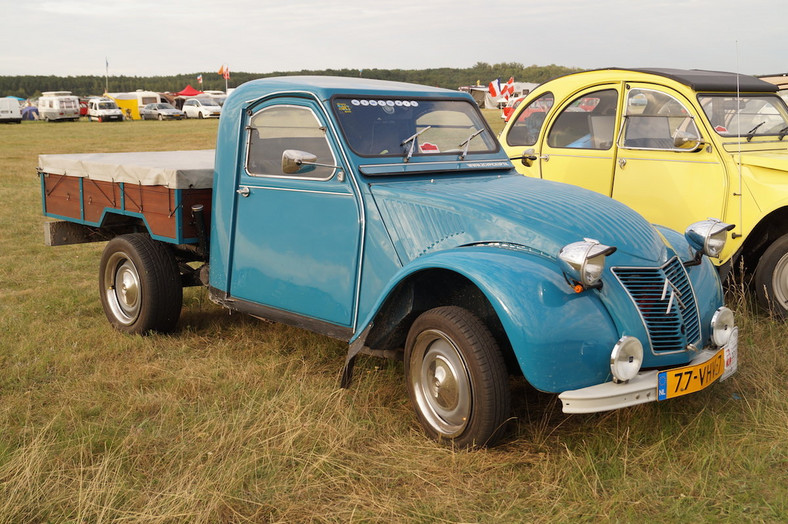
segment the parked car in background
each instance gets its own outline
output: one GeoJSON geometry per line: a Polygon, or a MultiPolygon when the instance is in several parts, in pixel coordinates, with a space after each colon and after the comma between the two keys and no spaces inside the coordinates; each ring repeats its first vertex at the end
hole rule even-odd
{"type": "Polygon", "coordinates": [[[741,259],[746,274],[751,276],[759,304],[788,317],[788,155],[788,107],[776,93],[778,87],[751,76],[731,73],[672,69],[609,69],[572,74],[555,79],[533,90],[506,125],[500,137],[510,157],[522,158],[516,169],[528,176],[578,185],[615,198],[636,209],[652,222],[675,229],[710,216],[736,226],[718,261],[723,277],[741,259]]]}
{"type": "Polygon", "coordinates": [[[175,119],[180,120],[185,117],[185,113],[167,102],[161,102],[159,103],[153,103],[145,105],[144,107],[140,109],[140,115],[143,120],[155,119],[160,120],[170,120],[175,119]]]}
{"type": "Polygon", "coordinates": [[[508,101],[505,106],[502,107],[501,118],[507,123],[511,115],[522,102],[525,98],[525,96],[513,98],[508,101]]]}
{"type": "Polygon", "coordinates": [[[788,104],[788,73],[782,73],[784,74],[772,75],[760,76],[761,79],[777,86],[778,88],[778,93],[788,104]]]}
{"type": "Polygon", "coordinates": [[[87,116],[89,121],[105,122],[110,121],[122,121],[124,117],[123,113],[114,100],[102,97],[88,99],[88,111],[87,116]]]}
{"type": "Polygon", "coordinates": [[[198,98],[192,98],[184,102],[183,110],[187,118],[217,118],[220,116],[222,108],[214,99],[207,97],[202,97],[198,98]]]}
{"type": "Polygon", "coordinates": [[[38,100],[38,108],[40,118],[46,121],[68,120],[77,121],[80,116],[80,111],[79,98],[73,95],[68,91],[52,91],[50,92],[44,92],[38,100]]]}
{"type": "Polygon", "coordinates": [[[20,104],[17,98],[7,97],[5,98],[0,98],[0,123],[21,123],[22,117],[20,104]]]}

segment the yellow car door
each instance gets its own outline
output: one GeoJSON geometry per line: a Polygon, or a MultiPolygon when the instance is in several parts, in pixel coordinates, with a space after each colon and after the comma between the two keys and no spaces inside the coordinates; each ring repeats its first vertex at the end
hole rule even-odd
{"type": "Polygon", "coordinates": [[[669,89],[649,84],[628,83],[626,87],[612,197],[625,203],[645,216],[650,221],[682,232],[691,223],[708,218],[725,218],[726,193],[730,190],[724,165],[718,152],[708,142],[709,133],[691,103],[680,94],[669,89]]]}
{"type": "Polygon", "coordinates": [[[618,85],[612,84],[605,86],[600,86],[581,92],[558,108],[541,137],[540,147],[537,153],[541,178],[576,185],[610,196],[612,191],[616,150],[615,139],[618,118],[617,113],[620,97],[618,85]]]}

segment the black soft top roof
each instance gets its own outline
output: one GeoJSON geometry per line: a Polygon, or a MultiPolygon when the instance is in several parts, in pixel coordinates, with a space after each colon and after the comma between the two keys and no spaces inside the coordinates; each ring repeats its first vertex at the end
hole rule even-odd
{"type": "Polygon", "coordinates": [[[777,86],[752,76],[726,72],[664,68],[644,68],[630,70],[663,76],[675,80],[692,88],[697,91],[714,91],[737,92],[737,77],[738,79],[738,90],[742,92],[777,92],[777,86]]]}

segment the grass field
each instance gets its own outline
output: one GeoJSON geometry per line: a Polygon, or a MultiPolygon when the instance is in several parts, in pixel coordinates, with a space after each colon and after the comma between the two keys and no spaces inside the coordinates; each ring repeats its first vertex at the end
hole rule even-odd
{"type": "MultiPolygon", "coordinates": [[[[788,326],[752,313],[741,292],[730,292],[741,330],[739,374],[691,396],[603,414],[564,416],[556,399],[514,381],[514,418],[501,446],[474,452],[452,450],[424,438],[407,399],[401,363],[360,357],[351,389],[338,388],[346,345],[324,337],[226,312],[209,302],[203,289],[187,289],[179,329],[174,335],[142,337],[121,335],[110,328],[99,303],[97,277],[101,244],[47,248],[43,241],[37,154],[46,153],[213,148],[217,121],[40,124],[0,125],[0,341],[0,523],[55,522],[569,522],[788,522],[788,326]]],[[[500,128],[497,111],[487,115],[500,128]]]]}

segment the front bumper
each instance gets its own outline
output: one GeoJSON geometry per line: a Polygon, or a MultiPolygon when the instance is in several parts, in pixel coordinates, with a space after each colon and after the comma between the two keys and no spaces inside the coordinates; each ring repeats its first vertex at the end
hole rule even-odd
{"type": "MultiPolygon", "coordinates": [[[[612,410],[655,401],[660,397],[658,379],[660,370],[641,371],[636,377],[625,383],[608,382],[575,390],[564,391],[559,396],[563,404],[563,413],[591,413],[612,410]]],[[[738,364],[738,328],[733,328],[730,339],[724,348],[725,368],[718,380],[723,381],[737,371],[738,364]]],[[[706,349],[700,352],[687,366],[699,365],[709,361],[717,354],[719,350],[706,349]]]]}

